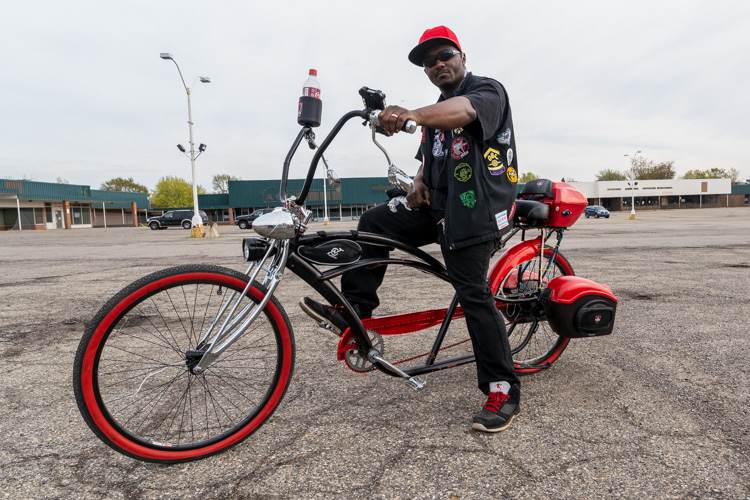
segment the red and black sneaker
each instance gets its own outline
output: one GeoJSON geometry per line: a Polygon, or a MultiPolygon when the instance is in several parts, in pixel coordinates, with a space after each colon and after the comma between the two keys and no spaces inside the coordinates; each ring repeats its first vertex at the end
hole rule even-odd
{"type": "Polygon", "coordinates": [[[472,427],[473,429],[485,432],[497,432],[502,431],[508,428],[515,417],[520,411],[520,385],[516,384],[511,386],[508,394],[501,391],[489,393],[487,401],[483,409],[474,417],[472,427]]]}

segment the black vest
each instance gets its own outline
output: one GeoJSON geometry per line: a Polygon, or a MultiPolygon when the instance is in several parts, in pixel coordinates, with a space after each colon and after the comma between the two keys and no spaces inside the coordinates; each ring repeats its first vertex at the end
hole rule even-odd
{"type": "Polygon", "coordinates": [[[424,182],[430,189],[432,209],[445,218],[445,236],[451,250],[499,238],[511,228],[518,174],[514,132],[510,107],[506,91],[500,83],[492,79],[476,76],[469,73],[455,92],[455,96],[464,96],[472,100],[472,91],[478,92],[477,86],[490,84],[497,92],[483,95],[498,96],[490,100],[500,107],[496,115],[501,117],[497,124],[479,124],[481,112],[472,101],[478,116],[477,120],[463,128],[443,131],[423,127],[421,151],[424,158],[424,182]],[[482,125],[484,130],[495,130],[492,134],[482,141],[482,125]]]}

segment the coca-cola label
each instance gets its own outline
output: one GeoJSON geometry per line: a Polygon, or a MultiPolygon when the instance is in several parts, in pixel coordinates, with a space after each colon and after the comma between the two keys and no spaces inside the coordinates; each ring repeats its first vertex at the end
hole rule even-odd
{"type": "Polygon", "coordinates": [[[312,87],[303,87],[303,90],[302,95],[304,96],[313,97],[319,99],[320,99],[320,89],[319,89],[312,87]]]}
{"type": "Polygon", "coordinates": [[[303,107],[302,102],[299,102],[298,105],[298,114],[297,118],[299,119],[302,113],[303,107]]]}

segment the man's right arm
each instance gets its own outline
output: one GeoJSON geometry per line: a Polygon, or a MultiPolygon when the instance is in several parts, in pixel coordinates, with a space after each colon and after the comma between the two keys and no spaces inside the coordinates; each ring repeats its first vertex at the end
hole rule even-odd
{"type": "Polygon", "coordinates": [[[413,120],[418,125],[440,130],[449,130],[466,126],[477,118],[477,113],[469,99],[462,96],[457,96],[433,104],[412,110],[397,106],[389,106],[379,114],[379,122],[388,134],[392,135],[401,130],[407,120],[413,120]]]}
{"type": "Polygon", "coordinates": [[[417,174],[413,180],[414,188],[414,192],[407,194],[407,201],[411,207],[419,207],[423,205],[430,205],[430,197],[429,190],[424,182],[423,167],[424,169],[424,160],[419,168],[417,174]]]}

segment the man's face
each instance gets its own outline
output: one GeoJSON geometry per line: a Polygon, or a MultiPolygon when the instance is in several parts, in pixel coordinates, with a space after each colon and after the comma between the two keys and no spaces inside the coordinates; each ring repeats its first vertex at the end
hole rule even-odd
{"type": "MultiPolygon", "coordinates": [[[[443,61],[437,60],[435,65],[429,68],[424,68],[425,72],[432,83],[443,91],[451,91],[455,90],[464,78],[465,66],[465,54],[459,53],[450,58],[448,61],[443,61]]],[[[429,49],[425,52],[424,57],[434,56],[445,50],[457,50],[456,47],[450,44],[443,44],[429,49]]]]}

